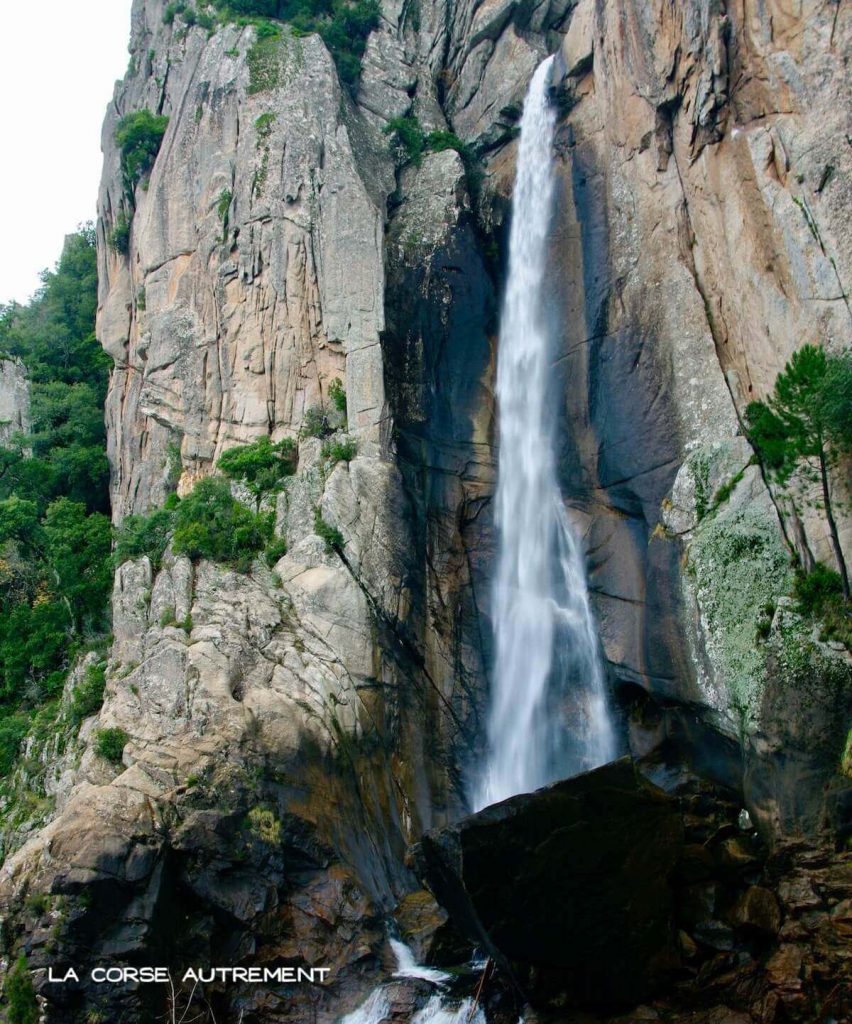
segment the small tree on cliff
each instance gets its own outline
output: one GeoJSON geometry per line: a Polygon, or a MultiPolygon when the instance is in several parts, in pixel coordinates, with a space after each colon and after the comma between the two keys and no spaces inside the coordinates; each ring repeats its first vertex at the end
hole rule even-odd
{"type": "Polygon", "coordinates": [[[771,478],[792,492],[794,505],[797,498],[822,509],[825,514],[846,603],[850,596],[849,578],[838,535],[831,492],[830,473],[852,450],[852,353],[830,357],[821,347],[806,345],[796,352],[777,378],[772,395],[764,402],[752,402],[746,409],[749,436],[771,478]]]}

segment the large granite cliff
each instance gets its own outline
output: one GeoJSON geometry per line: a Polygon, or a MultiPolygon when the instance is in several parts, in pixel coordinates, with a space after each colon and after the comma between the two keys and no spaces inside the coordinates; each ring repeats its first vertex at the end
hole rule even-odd
{"type": "MultiPolygon", "coordinates": [[[[787,601],[792,550],[807,564],[830,556],[820,517],[797,518],[769,491],[740,426],[746,402],[765,395],[790,354],[806,341],[841,350],[852,337],[850,191],[852,11],[845,4],[703,0],[385,1],[354,93],[343,86],[320,36],[285,33],[258,58],[257,28],[166,20],[164,0],[134,0],[130,67],[106,114],[99,210],[99,339],[115,363],[106,407],[115,523],[190,491],[227,449],[263,436],[298,439],[298,469],[278,498],[275,517],[288,554],[244,572],[168,554],[159,569],[142,557],[117,568],[106,704],[54,767],[55,814],[4,865],[2,884],[9,938],[37,967],[81,960],[330,965],[333,984],[281,1000],[274,988],[234,987],[211,995],[215,1011],[248,1021],[330,1021],[359,1000],[382,970],[385,917],[419,886],[405,855],[408,844],[465,812],[467,776],[481,749],[490,655],[489,595],[494,539],[491,506],[496,471],[493,388],[500,293],[519,110],[533,69],[553,51],[560,179],[550,283],[562,346],[554,371],[565,381],[560,474],[568,508],[583,535],[623,749],[641,755],[667,745],[696,770],[739,793],[768,838],[831,826],[843,793],[838,767],[850,713],[849,655],[819,641],[787,601]],[[170,119],[151,174],[128,194],[114,134],[119,118],[145,107],[170,119]],[[338,377],[346,386],[347,420],[334,425],[357,440],[357,457],[332,465],[303,426],[338,377]],[[398,165],[383,128],[412,112],[427,131],[452,131],[463,144],[398,165]],[[95,728],[121,727],[130,737],[118,768],[96,756],[95,728]],[[133,215],[126,254],[107,241],[128,210],[133,215]],[[344,539],[333,551],[316,535],[316,510],[344,539]],[[772,624],[756,635],[771,603],[772,624]]],[[[51,1021],[140,1019],[161,1009],[159,990],[42,988],[51,1021]]]]}

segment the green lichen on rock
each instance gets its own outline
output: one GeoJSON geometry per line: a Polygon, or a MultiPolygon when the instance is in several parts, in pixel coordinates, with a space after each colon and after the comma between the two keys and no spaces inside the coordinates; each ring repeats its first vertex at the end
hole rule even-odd
{"type": "Polygon", "coordinates": [[[702,517],[688,548],[687,582],[693,591],[699,609],[707,655],[721,679],[728,711],[745,731],[756,726],[766,674],[767,649],[757,640],[764,608],[789,592],[792,582],[791,564],[768,498],[766,502],[749,500],[729,502],[702,517]]]}
{"type": "Polygon", "coordinates": [[[782,600],[774,621],[771,635],[766,645],[768,682],[764,702],[761,727],[772,739],[773,744],[786,751],[801,750],[819,761],[830,772],[847,770],[850,757],[848,727],[852,704],[852,662],[847,654],[818,641],[818,629],[801,616],[790,598],[782,600]]]}

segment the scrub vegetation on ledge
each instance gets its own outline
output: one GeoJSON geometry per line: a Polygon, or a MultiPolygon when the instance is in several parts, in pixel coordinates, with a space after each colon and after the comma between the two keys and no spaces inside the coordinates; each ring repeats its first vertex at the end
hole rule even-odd
{"type": "Polygon", "coordinates": [[[198,25],[212,33],[218,24],[233,22],[256,26],[257,38],[248,55],[250,75],[250,92],[259,92],[277,86],[279,63],[277,46],[281,38],[281,24],[286,23],[294,37],[318,33],[334,59],[341,82],[352,91],[357,89],[367,37],[379,25],[380,9],[377,0],[216,0],[212,3],[191,4],[178,0],[165,7],[164,20],[169,25],[179,20],[187,27],[198,25]]]}

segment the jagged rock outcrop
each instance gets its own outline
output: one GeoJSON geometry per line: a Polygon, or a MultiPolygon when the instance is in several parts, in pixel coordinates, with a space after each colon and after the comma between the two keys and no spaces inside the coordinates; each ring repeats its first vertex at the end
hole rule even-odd
{"type": "Polygon", "coordinates": [[[4,443],[15,433],[27,434],[30,428],[30,410],[29,383],[25,369],[19,361],[10,359],[1,359],[0,364],[0,444],[4,443]]]}
{"type": "MultiPolygon", "coordinates": [[[[802,341],[848,345],[852,236],[843,214],[849,198],[848,76],[852,15],[842,4],[723,5],[720,0],[549,0],[536,4],[388,0],[367,45],[359,89],[349,94],[319,36],[283,33],[258,76],[256,27],[168,22],[163,0],[134,0],[131,69],[107,110],[99,210],[99,338],[115,363],[106,407],[115,522],[161,505],[172,489],[185,496],[228,447],[263,436],[298,440],[298,469],[276,500],[276,530],[289,550],[272,568],[258,560],[248,573],[168,555],[159,569],[144,557],[118,567],[114,593],[114,633],[104,709],[64,757],[54,819],[5,864],[0,884],[9,934],[37,968],[94,952],[105,962],[155,963],[164,949],[196,962],[328,963],[332,984],[288,1002],[274,988],[211,989],[216,1010],[262,1022],[334,1019],[361,999],[381,970],[384,916],[420,886],[404,859],[407,844],[464,813],[467,775],[478,754],[491,651],[488,612],[494,536],[490,502],[496,475],[493,392],[502,250],[520,106],[533,68],[554,50],[553,97],[560,105],[560,188],[554,219],[551,285],[563,350],[554,370],[565,380],[560,482],[589,552],[592,589],[625,745],[638,754],[676,746],[680,760],[744,796],[765,832],[821,829],[842,802],[836,769],[850,705],[849,655],[823,646],[781,598],[790,590],[787,538],[804,559],[827,554],[818,517],[780,517],[739,427],[745,402],[766,393],[783,362],[802,341]],[[151,174],[128,193],[114,136],[119,118],[144,107],[169,117],[151,174]],[[426,130],[451,130],[465,143],[397,168],[383,130],[391,118],[412,111],[426,130]],[[332,425],[358,442],[356,458],[333,465],[303,428],[337,377],[345,383],[347,414],[332,425]],[[101,728],[123,729],[129,740],[117,767],[95,753],[101,728]],[[133,216],[126,254],[110,242],[121,216],[133,216]],[[317,535],[317,515],[343,537],[330,551],[317,535]],[[766,603],[777,605],[767,638],[754,639],[766,603]],[[754,736],[740,757],[738,727],[754,736]],[[25,899],[49,891],[48,907],[25,899]]],[[[162,992],[42,988],[51,1021],[162,1012],[162,992]]],[[[739,908],[744,924],[763,910],[754,893],[739,908]]]]}

